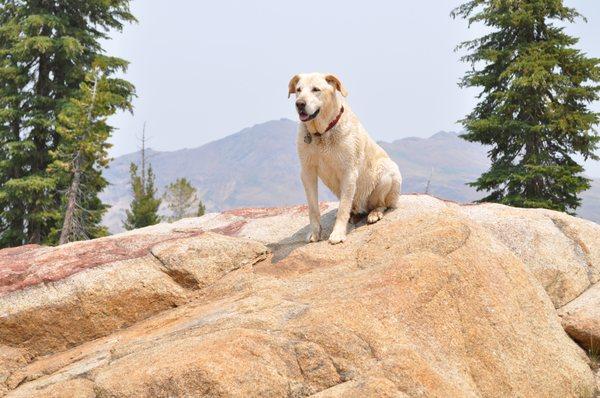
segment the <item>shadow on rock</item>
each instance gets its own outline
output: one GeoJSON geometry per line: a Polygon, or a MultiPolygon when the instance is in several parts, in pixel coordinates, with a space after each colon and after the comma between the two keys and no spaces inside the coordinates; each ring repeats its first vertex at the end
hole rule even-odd
{"type": "MultiPolygon", "coordinates": [[[[310,232],[310,225],[306,225],[288,237],[274,243],[266,245],[273,253],[272,263],[276,264],[287,257],[293,250],[307,244],[306,239],[310,232]]],[[[326,240],[332,231],[337,213],[337,208],[326,213],[321,216],[321,226],[322,224],[321,240],[326,240]]],[[[348,233],[356,227],[350,223],[348,227],[348,233]]]]}

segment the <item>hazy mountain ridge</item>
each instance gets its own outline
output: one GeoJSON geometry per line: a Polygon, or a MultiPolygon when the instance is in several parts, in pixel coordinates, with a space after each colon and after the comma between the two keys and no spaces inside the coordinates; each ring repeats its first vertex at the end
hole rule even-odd
{"type": "MultiPolygon", "coordinates": [[[[180,177],[186,177],[196,187],[209,212],[244,206],[279,206],[297,204],[304,195],[299,179],[299,168],[295,147],[297,123],[284,119],[268,122],[247,128],[237,133],[193,149],[186,149],[170,152],[158,152],[150,150],[150,162],[156,174],[156,185],[161,193],[165,185],[180,177]]],[[[130,199],[128,170],[131,161],[139,162],[139,152],[116,158],[111,164],[105,175],[111,184],[101,196],[104,201],[114,206],[107,215],[105,221],[112,231],[118,230],[119,222],[124,216],[124,210],[128,205],[130,199]]]]}
{"type": "MultiPolygon", "coordinates": [[[[299,165],[296,152],[296,139],[297,123],[288,119],[281,119],[260,124],[244,129],[239,132],[196,148],[165,152],[148,150],[149,158],[156,175],[156,185],[161,193],[165,186],[179,177],[187,177],[198,190],[209,211],[218,211],[238,207],[281,206],[304,203],[305,199],[299,176],[299,165]]],[[[470,202],[484,196],[467,185],[487,169],[489,163],[483,146],[461,140],[455,132],[440,132],[428,138],[409,137],[389,142],[378,142],[398,164],[403,176],[403,192],[425,192],[430,178],[429,193],[442,198],[462,202],[470,202]]],[[[129,165],[131,161],[139,162],[139,152],[118,157],[110,165],[104,174],[111,184],[101,196],[104,201],[112,206],[105,218],[105,223],[114,232],[121,230],[121,221],[130,202],[129,179],[129,165]]],[[[580,216],[600,222],[600,182],[595,180],[593,189],[584,194],[584,206],[579,210],[580,216]]],[[[321,186],[320,200],[331,200],[334,196],[321,186]]]]}

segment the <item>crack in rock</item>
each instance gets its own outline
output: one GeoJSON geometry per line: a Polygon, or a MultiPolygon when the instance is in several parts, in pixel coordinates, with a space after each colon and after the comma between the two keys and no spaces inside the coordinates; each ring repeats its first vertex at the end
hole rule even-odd
{"type": "Polygon", "coordinates": [[[593,271],[593,263],[590,257],[590,251],[586,244],[581,239],[576,232],[570,229],[567,223],[557,218],[549,217],[559,231],[568,239],[573,243],[574,250],[576,257],[581,260],[580,262],[585,268],[588,280],[590,285],[594,284],[593,271]]]}

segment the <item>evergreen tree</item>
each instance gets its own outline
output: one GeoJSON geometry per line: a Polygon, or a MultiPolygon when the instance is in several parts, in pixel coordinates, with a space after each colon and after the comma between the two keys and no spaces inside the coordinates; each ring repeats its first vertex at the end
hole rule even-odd
{"type": "Polygon", "coordinates": [[[62,229],[55,231],[54,235],[60,234],[59,243],[63,244],[71,241],[99,237],[107,234],[107,229],[100,224],[107,207],[98,199],[98,193],[108,185],[102,174],[102,169],[106,168],[109,162],[107,150],[110,146],[107,141],[113,129],[107,122],[107,117],[119,110],[131,110],[132,85],[124,80],[107,77],[110,68],[101,57],[95,63],[85,82],[81,84],[80,93],[77,98],[72,98],[59,115],[57,131],[60,138],[58,149],[52,153],[54,161],[49,168],[49,172],[58,178],[61,186],[67,186],[66,195],[63,196],[63,206],[57,210],[62,221],[62,229]]]}
{"type": "MultiPolygon", "coordinates": [[[[68,187],[61,185],[67,181],[48,172],[53,159],[51,154],[59,148],[62,138],[57,128],[58,115],[63,111],[63,107],[80,94],[80,88],[95,61],[102,57],[101,39],[108,39],[106,31],[122,29],[123,23],[135,20],[129,11],[129,0],[75,0],[62,2],[43,0],[0,0],[0,247],[13,246],[29,243],[52,243],[51,232],[60,229],[63,216],[56,210],[61,208],[62,196],[68,187]]],[[[124,67],[125,62],[116,58],[104,57],[104,62],[113,72],[124,67]]]]}
{"type": "Polygon", "coordinates": [[[188,180],[184,178],[180,178],[168,185],[165,190],[164,199],[171,214],[169,221],[173,222],[183,218],[197,216],[202,206],[202,204],[198,198],[196,189],[192,186],[188,180]]]}
{"type": "Polygon", "coordinates": [[[474,66],[464,77],[461,86],[481,87],[480,101],[474,110],[462,122],[467,132],[462,138],[490,146],[489,156],[492,162],[491,168],[470,185],[489,193],[483,200],[521,207],[538,207],[573,212],[580,204],[579,193],[590,188],[590,180],[582,176],[583,168],[574,158],[578,155],[585,159],[599,159],[594,153],[600,140],[593,127],[598,124],[599,116],[588,108],[589,103],[598,100],[600,75],[600,59],[589,58],[574,47],[579,40],[566,34],[555,22],[572,22],[581,16],[574,10],[564,6],[562,0],[471,0],[454,10],[452,15],[465,18],[470,23],[483,23],[491,29],[490,33],[478,39],[462,43],[459,47],[469,52],[463,59],[474,66]]]}
{"type": "Polygon", "coordinates": [[[202,201],[199,200],[198,205],[198,207],[196,215],[197,217],[201,217],[206,214],[206,210],[205,206],[202,201]]]}
{"type": "Polygon", "coordinates": [[[26,106],[27,92],[26,87],[29,81],[29,66],[16,61],[11,55],[11,50],[18,41],[18,30],[15,25],[9,23],[15,13],[15,6],[11,4],[5,4],[0,13],[0,248],[3,247],[21,244],[27,240],[24,221],[25,217],[25,201],[18,197],[19,191],[6,185],[10,180],[19,179],[25,174],[31,145],[21,139],[21,134],[26,106]]]}
{"type": "Polygon", "coordinates": [[[131,183],[133,195],[133,199],[130,206],[130,210],[126,210],[126,219],[123,226],[128,230],[145,227],[159,223],[161,219],[158,214],[158,210],[162,200],[155,198],[156,190],[154,186],[154,174],[150,165],[146,173],[142,167],[142,173],[138,176],[138,167],[132,162],[130,168],[131,183]]]}

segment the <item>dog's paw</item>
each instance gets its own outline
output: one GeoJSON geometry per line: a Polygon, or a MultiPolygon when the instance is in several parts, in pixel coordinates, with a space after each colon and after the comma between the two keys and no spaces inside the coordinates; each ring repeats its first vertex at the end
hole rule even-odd
{"type": "Polygon", "coordinates": [[[333,231],[329,238],[329,243],[332,244],[338,244],[344,242],[346,239],[346,234],[344,233],[333,231]]]}
{"type": "Polygon", "coordinates": [[[307,236],[306,241],[308,243],[314,243],[319,241],[320,239],[319,235],[313,233],[309,233],[307,236]]]}
{"type": "Polygon", "coordinates": [[[377,222],[382,219],[384,214],[383,211],[378,210],[374,210],[370,212],[367,217],[367,222],[368,224],[372,224],[377,222]]]}
{"type": "Polygon", "coordinates": [[[320,241],[321,229],[321,227],[319,227],[318,230],[315,230],[308,234],[306,239],[307,243],[312,243],[320,241]]]}

